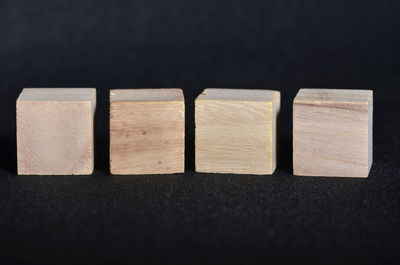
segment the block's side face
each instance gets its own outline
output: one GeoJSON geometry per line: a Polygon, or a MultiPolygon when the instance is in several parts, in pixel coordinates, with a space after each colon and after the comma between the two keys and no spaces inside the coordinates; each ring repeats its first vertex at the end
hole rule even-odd
{"type": "Polygon", "coordinates": [[[22,101],[17,103],[17,140],[18,174],[28,175],[68,175],[91,174],[93,170],[93,122],[92,107],[90,102],[28,102],[22,101]]]}
{"type": "Polygon", "coordinates": [[[263,102],[245,102],[196,100],[195,109],[195,119],[196,129],[195,133],[196,155],[196,171],[201,172],[227,173],[250,174],[272,174],[272,123],[270,119],[272,115],[272,104],[263,102]]]}
{"type": "Polygon", "coordinates": [[[184,112],[184,103],[183,102],[111,102],[110,109],[110,170],[112,174],[158,174],[179,173],[184,172],[184,139],[185,135],[184,112]]]}
{"type": "Polygon", "coordinates": [[[94,89],[94,94],[92,99],[89,103],[91,112],[90,111],[89,128],[89,135],[90,133],[89,140],[89,146],[88,150],[90,157],[90,165],[87,171],[91,173],[85,173],[87,174],[92,174],[94,169],[94,159],[95,161],[94,152],[94,137],[95,132],[94,123],[96,110],[97,104],[96,96],[96,92],[94,89]]]}
{"type": "Polygon", "coordinates": [[[295,102],[293,109],[293,166],[295,175],[324,176],[351,177],[368,177],[368,110],[366,104],[356,103],[357,105],[313,103],[295,102]]]}
{"type": "Polygon", "coordinates": [[[279,143],[279,124],[280,104],[280,93],[278,92],[277,91],[276,95],[273,100],[273,104],[272,125],[272,155],[271,164],[272,162],[271,170],[271,174],[274,172],[277,166],[278,153],[279,143]]]}
{"type": "Polygon", "coordinates": [[[373,163],[373,96],[372,94],[370,100],[368,103],[368,173],[373,163]]]}

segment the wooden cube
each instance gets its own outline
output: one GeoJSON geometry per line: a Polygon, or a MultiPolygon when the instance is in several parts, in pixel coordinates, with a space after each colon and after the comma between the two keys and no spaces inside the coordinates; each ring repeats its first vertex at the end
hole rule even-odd
{"type": "Polygon", "coordinates": [[[276,167],[277,139],[277,119],[280,109],[280,92],[268,90],[226,89],[207,89],[195,100],[195,116],[196,172],[220,173],[253,174],[272,174],[276,167]]]}
{"type": "Polygon", "coordinates": [[[373,94],[371,90],[318,89],[300,89],[294,100],[293,109],[293,166],[295,175],[351,177],[367,177],[372,164],[372,140],[373,94]]]}
{"type": "Polygon", "coordinates": [[[17,114],[17,154],[18,174],[23,175],[83,175],[92,174],[94,165],[93,143],[94,123],[94,116],[96,104],[96,90],[93,88],[26,88],[22,92],[16,102],[17,114]]]}
{"type": "Polygon", "coordinates": [[[183,93],[181,89],[119,89],[110,91],[110,170],[112,174],[158,174],[179,173],[184,172],[185,119],[185,109],[183,93]]]}

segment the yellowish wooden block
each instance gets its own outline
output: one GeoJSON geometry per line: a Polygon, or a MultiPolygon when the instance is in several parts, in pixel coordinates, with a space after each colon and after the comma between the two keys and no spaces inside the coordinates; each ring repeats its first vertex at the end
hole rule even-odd
{"type": "Polygon", "coordinates": [[[272,174],[276,167],[277,135],[277,119],[280,109],[280,92],[269,90],[223,89],[207,89],[195,100],[195,116],[196,172],[251,174],[272,174]]]}
{"type": "Polygon", "coordinates": [[[92,173],[94,164],[93,143],[93,130],[94,116],[96,104],[96,90],[93,88],[26,88],[21,93],[16,103],[17,113],[17,154],[18,174],[23,175],[84,175],[92,173]]]}
{"type": "Polygon", "coordinates": [[[351,177],[367,177],[372,164],[372,131],[373,109],[373,90],[316,89],[300,89],[294,100],[293,109],[293,166],[295,175],[351,177]]]}
{"type": "Polygon", "coordinates": [[[112,174],[158,174],[179,173],[184,172],[185,117],[184,100],[182,89],[118,89],[110,91],[110,170],[112,174]]]}

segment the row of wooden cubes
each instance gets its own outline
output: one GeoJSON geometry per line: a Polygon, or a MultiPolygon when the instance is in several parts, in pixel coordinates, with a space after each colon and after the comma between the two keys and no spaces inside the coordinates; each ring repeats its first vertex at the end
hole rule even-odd
{"type": "MultiPolygon", "coordinates": [[[[195,100],[195,143],[196,171],[214,173],[259,174],[272,174],[277,167],[277,122],[280,109],[280,92],[269,90],[221,89],[207,89],[195,100]]],[[[295,175],[354,177],[367,177],[372,163],[372,91],[368,90],[301,89],[294,100],[293,109],[293,167],[295,175]]],[[[25,175],[59,175],[92,174],[94,166],[94,116],[96,105],[96,90],[91,88],[57,89],[36,89],[23,89],[17,101],[17,139],[18,173],[25,175]]],[[[185,122],[185,107],[182,89],[119,89],[110,91],[110,170],[112,174],[163,174],[184,172],[185,122]]]]}

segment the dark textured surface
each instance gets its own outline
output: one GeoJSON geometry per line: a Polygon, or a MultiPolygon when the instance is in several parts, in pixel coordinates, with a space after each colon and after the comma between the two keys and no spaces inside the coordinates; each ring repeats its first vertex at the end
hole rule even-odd
{"type": "Polygon", "coordinates": [[[398,106],[400,81],[399,46],[400,42],[399,3],[395,1],[348,0],[328,1],[313,0],[299,1],[160,1],[10,1],[0,1],[0,169],[0,264],[21,263],[51,264],[58,263],[119,263],[184,262],[193,264],[263,261],[352,264],[397,264],[400,250],[400,148],[398,106]],[[282,91],[281,140],[281,158],[278,170],[271,176],[194,174],[193,125],[193,99],[206,87],[272,88],[282,91]],[[374,162],[369,179],[351,179],[295,177],[291,175],[291,103],[299,87],[374,88],[374,162]],[[98,91],[98,106],[96,120],[96,170],[92,176],[16,176],[15,131],[15,100],[23,87],[96,87],[98,91]],[[184,87],[187,116],[186,174],[151,176],[109,176],[108,171],[108,89],[127,87],[184,87]]]}

